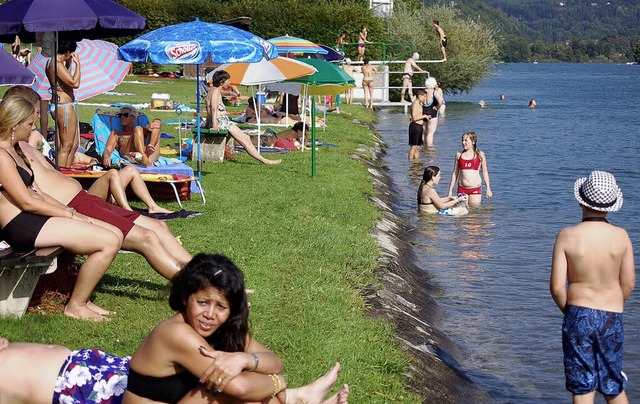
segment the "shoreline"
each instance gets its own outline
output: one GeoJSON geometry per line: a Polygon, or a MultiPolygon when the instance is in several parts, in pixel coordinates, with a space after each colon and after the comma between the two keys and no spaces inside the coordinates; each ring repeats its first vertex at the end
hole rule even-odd
{"type": "Polygon", "coordinates": [[[471,381],[459,368],[455,358],[459,356],[459,351],[454,342],[432,325],[442,319],[438,305],[433,296],[443,291],[430,282],[428,273],[415,264],[415,254],[406,236],[407,225],[404,220],[393,212],[394,197],[391,191],[393,186],[381,162],[386,145],[375,130],[371,128],[377,146],[366,153],[353,157],[362,161],[369,171],[369,177],[376,191],[370,199],[382,215],[382,219],[377,222],[371,233],[378,243],[381,253],[378,261],[380,265],[376,272],[381,286],[371,285],[362,292],[370,308],[365,314],[372,317],[383,318],[392,324],[396,340],[413,359],[407,377],[409,389],[423,398],[423,402],[449,402],[484,403],[492,401],[491,397],[471,381]],[[367,154],[373,156],[373,161],[360,156],[367,154]]]}

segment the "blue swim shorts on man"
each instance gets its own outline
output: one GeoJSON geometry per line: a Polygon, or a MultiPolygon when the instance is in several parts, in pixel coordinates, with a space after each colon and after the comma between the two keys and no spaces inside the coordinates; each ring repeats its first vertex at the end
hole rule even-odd
{"type": "Polygon", "coordinates": [[[627,379],[622,369],[622,363],[624,332],[622,321],[623,314],[568,305],[565,313],[562,330],[562,337],[566,383],[566,387],[571,393],[581,395],[596,391],[606,396],[616,396],[622,393],[627,387],[627,379]]]}

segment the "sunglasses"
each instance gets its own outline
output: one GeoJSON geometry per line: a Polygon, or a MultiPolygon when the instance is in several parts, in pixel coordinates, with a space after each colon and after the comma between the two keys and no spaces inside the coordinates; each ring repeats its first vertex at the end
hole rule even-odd
{"type": "Polygon", "coordinates": [[[119,118],[123,118],[121,117],[128,118],[132,115],[129,113],[118,113],[117,116],[119,118]]]}

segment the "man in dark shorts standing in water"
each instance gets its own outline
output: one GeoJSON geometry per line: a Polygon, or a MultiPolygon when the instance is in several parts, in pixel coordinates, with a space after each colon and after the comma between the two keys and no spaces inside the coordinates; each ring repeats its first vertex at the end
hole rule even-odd
{"type": "Polygon", "coordinates": [[[623,195],[613,175],[603,171],[594,171],[587,177],[579,178],[574,184],[574,195],[582,209],[582,223],[561,230],[556,239],[553,253],[550,283],[550,292],[556,304],[564,314],[562,333],[566,387],[573,395],[573,403],[594,403],[596,391],[604,395],[608,403],[629,403],[625,391],[627,379],[622,369],[622,360],[624,336],[622,318],[624,303],[634,289],[635,281],[635,266],[631,242],[626,231],[619,227],[609,224],[606,218],[607,213],[618,211],[623,205],[623,195]]]}

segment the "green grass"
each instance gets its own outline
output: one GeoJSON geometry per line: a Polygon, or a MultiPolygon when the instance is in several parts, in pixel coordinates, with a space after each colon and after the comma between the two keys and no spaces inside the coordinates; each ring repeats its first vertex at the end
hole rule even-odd
{"type": "MultiPolygon", "coordinates": [[[[207,203],[204,207],[198,194],[185,205],[187,209],[205,211],[206,215],[186,220],[174,220],[167,223],[190,252],[224,253],[243,269],[248,287],[257,291],[251,297],[251,330],[257,338],[279,354],[285,362],[285,373],[290,387],[308,383],[323,373],[336,361],[343,363],[339,383],[350,383],[352,403],[419,402],[419,398],[408,393],[405,385],[410,359],[392,340],[393,332],[389,323],[365,317],[366,305],[360,292],[366,285],[378,283],[373,271],[378,267],[379,249],[370,232],[380,214],[368,198],[374,193],[365,165],[350,157],[363,145],[374,146],[374,137],[368,125],[376,116],[360,107],[345,106],[341,115],[330,115],[326,131],[318,130],[317,137],[324,142],[338,144],[339,148],[321,147],[317,152],[317,176],[311,177],[311,151],[282,154],[283,162],[280,166],[262,166],[242,152],[233,161],[203,164],[203,185],[207,192],[207,203]],[[365,123],[353,123],[354,118],[365,123]]],[[[11,340],[61,344],[71,347],[98,347],[119,355],[131,354],[149,330],[172,313],[167,304],[167,282],[153,271],[141,256],[134,254],[119,254],[94,294],[94,301],[101,306],[118,312],[110,323],[96,324],[69,319],[59,314],[44,315],[29,313],[21,319],[0,318],[0,335],[11,340]]],[[[176,101],[194,100],[195,81],[154,79],[155,85],[123,83],[116,91],[137,94],[129,97],[99,96],[90,101],[98,103],[127,102],[149,102],[152,92],[167,92],[176,101]]],[[[95,107],[80,106],[81,120],[89,123],[95,107]]],[[[175,120],[175,113],[150,112],[149,116],[175,120]]],[[[161,201],[162,206],[177,209],[177,202],[161,201]]],[[[167,133],[175,134],[170,126],[164,128],[167,133]]]]}

